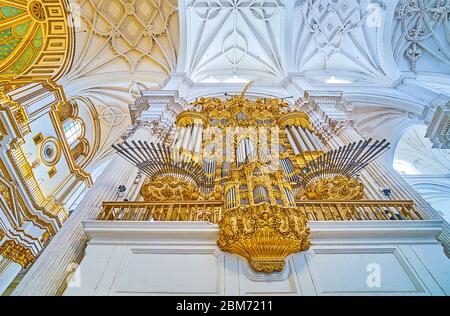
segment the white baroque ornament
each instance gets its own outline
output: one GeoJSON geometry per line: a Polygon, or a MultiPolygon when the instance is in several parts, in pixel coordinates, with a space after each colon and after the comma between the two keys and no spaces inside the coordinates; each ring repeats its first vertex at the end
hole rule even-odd
{"type": "Polygon", "coordinates": [[[191,0],[187,7],[193,7],[198,16],[206,20],[214,18],[217,16],[220,10],[249,10],[257,19],[269,20],[277,14],[280,7],[284,7],[283,0],[212,0],[208,1],[200,0],[191,0]]]}
{"type": "Polygon", "coordinates": [[[394,52],[397,63],[403,55],[409,62],[411,71],[417,71],[417,61],[426,54],[438,61],[449,66],[450,66],[450,0],[432,0],[428,1],[414,0],[405,0],[400,2],[396,10],[397,27],[393,37],[394,52]]]}
{"type": "Polygon", "coordinates": [[[273,36],[281,33],[281,11],[285,9],[284,1],[280,0],[191,0],[186,3],[186,7],[190,20],[188,24],[188,32],[192,43],[195,43],[188,58],[189,66],[188,73],[195,82],[209,75],[216,75],[207,71],[213,68],[215,73],[222,73],[217,71],[217,67],[226,67],[227,74],[236,74],[244,68],[250,72],[257,73],[266,68],[270,74],[276,78],[282,74],[281,68],[279,42],[280,36],[273,36]],[[262,48],[260,55],[256,55],[255,49],[262,48]],[[199,18],[202,22],[198,24],[199,18]]]}
{"type": "Polygon", "coordinates": [[[386,74],[382,67],[381,57],[379,54],[377,48],[374,44],[379,36],[382,29],[382,22],[386,9],[386,4],[380,0],[298,0],[294,7],[296,18],[293,22],[292,35],[293,44],[292,51],[294,58],[293,62],[297,72],[319,81],[323,81],[333,73],[343,72],[345,76],[351,77],[353,81],[361,78],[365,80],[372,79],[384,81],[386,74]]]}
{"type": "Polygon", "coordinates": [[[384,7],[384,5],[374,5],[370,0],[308,0],[302,2],[302,11],[303,18],[310,32],[314,34],[319,52],[327,59],[336,53],[340,53],[342,40],[355,30],[363,25],[370,16],[376,13],[377,8],[384,7]]]}

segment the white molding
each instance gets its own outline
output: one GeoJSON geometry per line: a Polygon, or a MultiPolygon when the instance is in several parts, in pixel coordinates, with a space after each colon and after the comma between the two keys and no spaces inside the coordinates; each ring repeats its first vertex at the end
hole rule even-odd
{"type": "MultiPolygon", "coordinates": [[[[218,225],[205,222],[127,222],[105,221],[87,221],[83,223],[85,231],[90,239],[89,245],[106,244],[120,244],[185,245],[201,243],[205,245],[215,245],[219,230],[218,225]]],[[[347,222],[310,222],[312,245],[344,244],[408,244],[412,243],[419,244],[439,244],[435,237],[442,231],[443,221],[349,221],[347,222]]]]}

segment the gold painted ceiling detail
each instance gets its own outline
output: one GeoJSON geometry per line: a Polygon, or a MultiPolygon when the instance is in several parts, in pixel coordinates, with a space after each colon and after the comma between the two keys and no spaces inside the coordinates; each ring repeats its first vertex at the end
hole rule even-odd
{"type": "Polygon", "coordinates": [[[55,79],[60,77],[70,64],[74,42],[72,30],[68,22],[67,7],[65,0],[18,0],[12,1],[0,0],[0,79],[10,79],[24,76],[34,78],[51,77],[55,79]]]}

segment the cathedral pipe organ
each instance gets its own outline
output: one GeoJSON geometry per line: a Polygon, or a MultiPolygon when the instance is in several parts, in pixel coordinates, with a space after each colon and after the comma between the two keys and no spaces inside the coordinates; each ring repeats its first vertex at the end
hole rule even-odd
{"type": "Polygon", "coordinates": [[[437,148],[449,148],[448,52],[434,44],[448,42],[447,7],[442,1],[371,1],[369,7],[360,1],[204,0],[183,1],[123,0],[108,1],[32,0],[0,0],[0,293],[19,295],[116,295],[143,294],[194,295],[331,295],[449,295],[450,228],[445,207],[428,204],[445,199],[446,160],[435,156],[437,148]],[[251,86],[233,97],[201,98],[235,91],[239,83],[256,78],[251,96],[290,96],[289,106],[284,99],[245,97],[251,86]],[[409,140],[415,152],[404,147],[407,136],[399,139],[408,124],[426,125],[426,133],[409,140]],[[365,277],[375,264],[383,279],[379,287],[371,287],[365,277]],[[431,21],[430,36],[412,37],[425,18],[431,21]],[[394,158],[422,175],[406,177],[390,159],[394,158]],[[392,148],[387,140],[369,138],[373,134],[394,139],[392,148]],[[119,155],[111,155],[111,143],[119,155]],[[377,159],[389,149],[386,159],[377,159]],[[313,17],[320,11],[320,21],[313,17]]]}
{"type": "MultiPolygon", "coordinates": [[[[68,287],[64,295],[95,294],[121,295],[125,293],[185,295],[190,294],[218,295],[275,294],[319,295],[329,293],[341,293],[343,286],[348,293],[367,293],[366,270],[369,263],[379,263],[384,272],[396,271],[386,277],[397,282],[395,289],[401,293],[423,293],[404,274],[410,274],[431,286],[425,274],[416,275],[403,263],[413,259],[415,266],[429,257],[442,259],[442,250],[435,238],[437,224],[428,220],[421,207],[411,200],[388,200],[380,198],[369,198],[366,179],[359,174],[390,146],[386,140],[350,140],[334,146],[310,124],[310,113],[306,114],[299,107],[295,112],[279,99],[248,99],[240,94],[229,99],[205,98],[196,100],[187,111],[180,113],[174,123],[176,129],[167,147],[156,139],[140,133],[113,147],[129,164],[118,156],[116,163],[137,167],[146,178],[138,190],[139,196],[131,195],[124,201],[106,200],[96,220],[84,221],[84,230],[90,238],[85,256],[77,272],[89,282],[77,287],[68,287]],[[110,258],[105,265],[98,266],[106,257],[110,258]],[[417,254],[418,259],[410,255],[416,250],[417,254]],[[347,269],[350,261],[355,269],[347,269]]],[[[391,294],[391,288],[383,288],[374,292],[391,294]]],[[[432,288],[429,293],[440,293],[432,288]]]]}
{"type": "MultiPolygon", "coordinates": [[[[318,201],[312,206],[324,207],[321,201],[364,200],[364,186],[357,177],[359,172],[388,149],[389,143],[385,140],[372,142],[372,140],[351,144],[328,152],[319,135],[315,134],[306,112],[289,110],[287,103],[279,99],[262,99],[250,100],[240,94],[225,100],[214,98],[201,98],[192,103],[192,109],[177,115],[176,130],[170,147],[142,141],[113,145],[117,152],[147,175],[148,179],[141,192],[147,206],[153,205],[153,211],[143,210],[137,205],[131,206],[136,211],[127,213],[123,208],[119,210],[110,204],[99,218],[103,220],[130,218],[134,213],[141,220],[169,221],[197,218],[218,223],[220,230],[217,243],[220,249],[245,257],[256,272],[275,272],[284,270],[286,256],[290,254],[307,250],[310,246],[310,231],[307,225],[308,220],[318,218],[331,220],[352,218],[351,212],[365,212],[364,205],[353,205],[345,210],[337,204],[335,208],[329,208],[319,216],[304,205],[300,208],[298,202],[318,201]],[[207,201],[222,205],[220,211],[208,209],[207,201]],[[183,202],[190,203],[193,207],[180,207],[183,202]],[[175,204],[171,207],[167,205],[171,201],[175,204]],[[167,206],[158,207],[159,202],[167,206]]],[[[394,212],[388,206],[384,209],[371,205],[371,215],[363,215],[358,218],[391,219],[412,218],[421,219],[411,206],[394,212]]]]}

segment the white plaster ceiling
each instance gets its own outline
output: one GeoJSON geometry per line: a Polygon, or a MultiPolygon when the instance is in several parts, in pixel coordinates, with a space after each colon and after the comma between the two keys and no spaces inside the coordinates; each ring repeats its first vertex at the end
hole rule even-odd
{"type": "Polygon", "coordinates": [[[395,10],[392,44],[394,57],[402,72],[408,72],[423,73],[444,75],[448,76],[450,72],[450,0],[431,0],[427,1],[419,0],[401,0],[395,10]]]}
{"type": "Polygon", "coordinates": [[[422,125],[414,125],[408,129],[398,144],[395,154],[394,162],[394,166],[397,170],[413,188],[421,194],[424,199],[432,205],[446,220],[450,222],[450,150],[434,149],[430,140],[425,138],[426,130],[426,126],[422,125]]]}
{"type": "Polygon", "coordinates": [[[378,39],[383,26],[382,22],[386,7],[384,3],[378,1],[362,0],[301,0],[292,2],[296,5],[289,11],[293,12],[290,32],[292,44],[292,71],[302,74],[314,80],[336,83],[363,78],[370,80],[383,80],[386,75],[383,71],[378,53],[379,47],[378,39]]]}
{"type": "Polygon", "coordinates": [[[284,77],[283,64],[283,56],[285,9],[284,1],[280,0],[186,0],[183,10],[186,15],[186,62],[184,71],[195,82],[241,82],[255,79],[265,81],[279,81],[284,77]]]}
{"type": "MultiPolygon", "coordinates": [[[[179,23],[178,6],[176,0],[71,0],[71,10],[73,15],[76,34],[76,50],[73,64],[70,70],[60,81],[69,97],[90,97],[95,104],[99,104],[103,107],[115,107],[126,112],[127,107],[135,98],[136,94],[129,92],[138,89],[157,88],[163,86],[176,67],[179,47],[179,23]]],[[[101,108],[99,114],[105,109],[101,108]]]]}
{"type": "Polygon", "coordinates": [[[346,94],[359,95],[360,103],[355,104],[361,127],[369,132],[389,125],[394,130],[399,126],[408,127],[405,121],[420,115],[425,104],[408,93],[401,94],[397,88],[402,75],[422,80],[424,86],[439,93],[449,93],[450,79],[448,67],[449,0],[414,1],[410,0],[170,0],[70,0],[76,33],[76,52],[72,67],[59,83],[63,85],[68,97],[87,97],[97,106],[100,117],[111,130],[111,140],[119,135],[129,123],[128,107],[143,90],[165,88],[171,90],[186,89],[187,93],[179,93],[184,97],[239,91],[247,81],[254,80],[260,85],[258,94],[302,97],[305,91],[338,89],[346,94]],[[408,58],[408,49],[414,46],[421,49],[414,62],[416,74],[412,72],[413,61],[408,58]],[[409,34],[417,25],[428,31],[419,32],[422,37],[411,38],[409,34]],[[372,102],[373,97],[381,99],[372,102]]]}
{"type": "Polygon", "coordinates": [[[417,174],[423,174],[428,175],[437,174],[441,175],[446,174],[450,174],[450,150],[434,149],[433,150],[431,141],[425,137],[427,127],[424,125],[415,125],[407,130],[398,144],[395,155],[395,160],[403,161],[411,165],[411,167],[415,170],[417,174]]]}
{"type": "Polygon", "coordinates": [[[74,59],[71,69],[59,82],[63,86],[68,98],[76,98],[81,97],[90,99],[97,108],[102,125],[102,132],[107,138],[103,149],[108,149],[110,145],[130,124],[128,105],[132,103],[142,90],[162,87],[169,79],[171,74],[176,68],[178,56],[180,27],[177,0],[70,0],[70,6],[73,18],[76,35],[76,46],[74,59]]]}

